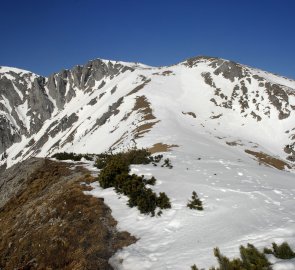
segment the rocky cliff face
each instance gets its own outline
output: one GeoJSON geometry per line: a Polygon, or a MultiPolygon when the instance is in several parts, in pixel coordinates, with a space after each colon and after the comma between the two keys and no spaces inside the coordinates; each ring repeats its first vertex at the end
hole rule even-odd
{"type": "Polygon", "coordinates": [[[233,62],[217,58],[205,57],[196,57],[173,66],[156,68],[133,63],[117,62],[97,59],[76,67],[53,74],[47,78],[22,70],[4,67],[0,67],[0,143],[1,165],[8,162],[8,166],[32,156],[46,156],[58,151],[100,152],[110,149],[138,146],[149,146],[144,138],[150,136],[154,127],[167,125],[172,119],[192,115],[211,133],[223,126],[223,131],[228,129],[228,135],[244,130],[241,135],[242,137],[254,127],[262,134],[248,135],[247,139],[263,145],[268,133],[273,133],[263,146],[269,148],[272,138],[277,137],[276,152],[285,159],[295,161],[295,129],[294,124],[295,98],[295,82],[291,80],[233,62]],[[171,118],[167,116],[168,111],[171,118]]]}
{"type": "Polygon", "coordinates": [[[1,113],[0,118],[0,153],[2,153],[11,146],[14,142],[20,142],[22,135],[28,137],[36,133],[42,128],[44,121],[51,118],[54,110],[63,110],[66,103],[70,102],[72,98],[76,96],[79,91],[87,92],[92,91],[96,81],[102,81],[98,88],[104,85],[103,79],[109,78],[111,79],[119,73],[128,70],[132,70],[132,68],[111,62],[107,63],[100,60],[89,61],[85,66],[77,66],[70,70],[63,70],[46,78],[35,74],[14,68],[0,67],[0,94],[1,98],[0,109],[1,113]]]}

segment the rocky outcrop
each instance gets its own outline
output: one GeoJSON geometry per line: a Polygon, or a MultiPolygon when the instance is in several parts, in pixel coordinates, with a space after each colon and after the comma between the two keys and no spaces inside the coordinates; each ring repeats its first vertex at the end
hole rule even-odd
{"type": "MultiPolygon", "coordinates": [[[[11,68],[0,68],[0,154],[2,153],[13,144],[21,141],[22,135],[29,137],[39,131],[42,127],[45,121],[52,117],[54,110],[63,110],[65,105],[75,97],[78,91],[90,92],[100,88],[105,83],[103,79],[108,78],[112,79],[119,74],[128,71],[133,71],[133,68],[114,62],[97,59],[89,62],[83,66],[77,66],[70,70],[63,70],[58,73],[53,74],[47,78],[28,72],[11,68]]],[[[67,116],[71,121],[65,125],[72,123],[72,116],[67,116]]],[[[65,122],[62,120],[62,129],[64,129],[65,122]]]]}
{"type": "MultiPolygon", "coordinates": [[[[46,85],[52,98],[56,100],[56,104],[58,109],[63,109],[64,105],[72,99],[76,94],[76,90],[81,90],[86,92],[96,90],[92,88],[96,86],[96,82],[100,81],[108,77],[111,79],[120,73],[128,70],[133,71],[133,69],[118,63],[114,63],[110,61],[106,62],[99,59],[95,59],[97,60],[89,61],[85,66],[77,66],[70,70],[63,70],[50,76],[46,85]]],[[[97,88],[101,88],[98,84],[97,88]]]]}
{"type": "Polygon", "coordinates": [[[15,196],[21,190],[25,189],[27,185],[27,181],[29,176],[40,167],[44,166],[45,160],[40,158],[32,158],[21,163],[13,166],[0,174],[0,209],[6,204],[8,200],[15,196]]]}
{"type": "MultiPolygon", "coordinates": [[[[263,115],[270,118],[270,111],[278,111],[277,116],[279,120],[285,119],[289,117],[292,110],[294,110],[294,105],[291,104],[289,96],[294,95],[293,89],[275,83],[269,82],[265,79],[255,74],[251,74],[250,70],[246,67],[234,62],[221,59],[206,59],[210,62],[209,66],[214,68],[213,74],[209,72],[204,72],[201,74],[205,83],[209,85],[215,89],[215,98],[212,98],[212,102],[217,106],[230,109],[233,109],[233,105],[239,105],[240,109],[240,113],[246,117],[252,117],[258,121],[261,121],[263,115]],[[214,79],[213,75],[221,76],[235,84],[232,89],[230,95],[228,95],[229,89],[223,89],[222,87],[218,87],[214,79]],[[265,104],[264,100],[269,100],[269,103],[265,104]],[[253,85],[255,85],[255,91],[253,91],[253,85]],[[255,110],[251,109],[255,106],[255,110]]],[[[194,61],[201,61],[199,59],[194,61]]]]}

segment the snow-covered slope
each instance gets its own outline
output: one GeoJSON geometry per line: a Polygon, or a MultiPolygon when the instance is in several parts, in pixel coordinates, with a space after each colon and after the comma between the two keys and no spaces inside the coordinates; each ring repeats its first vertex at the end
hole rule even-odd
{"type": "MultiPolygon", "coordinates": [[[[10,166],[31,156],[50,156],[56,152],[99,153],[110,150],[119,151],[134,147],[148,147],[154,152],[169,151],[164,154],[172,160],[173,169],[150,166],[135,166],[131,169],[138,174],[153,175],[158,179],[155,191],[166,191],[172,202],[172,209],[165,211],[160,219],[141,215],[137,210],[128,208],[124,197],[118,198],[112,189],[102,190],[96,185],[91,194],[104,197],[112,209],[121,229],[127,230],[139,238],[137,243],[124,249],[112,258],[112,264],[119,269],[151,269],[188,269],[194,263],[201,267],[211,266],[214,261],[212,249],[217,246],[227,255],[232,257],[238,253],[238,246],[249,242],[261,247],[276,241],[288,240],[294,248],[295,223],[294,205],[295,191],[294,172],[295,148],[295,81],[226,60],[207,57],[197,57],[169,67],[151,67],[140,64],[99,60],[93,60],[83,66],[77,66],[70,70],[64,70],[46,78],[25,71],[4,67],[0,67],[0,150],[2,154],[1,163],[10,166]],[[205,211],[201,212],[191,211],[185,206],[194,189],[204,202],[205,211]]],[[[281,268],[278,262],[275,269],[294,269],[294,263],[288,268],[281,268]]]]}
{"type": "MultiPolygon", "coordinates": [[[[136,243],[117,253],[111,260],[114,269],[134,270],[141,269],[161,270],[165,269],[182,270],[189,270],[191,265],[195,264],[201,269],[210,267],[217,264],[213,254],[213,248],[219,247],[223,254],[231,258],[239,256],[239,245],[253,244],[261,250],[265,247],[270,247],[273,242],[281,243],[286,240],[295,249],[295,216],[294,207],[295,191],[294,174],[259,165],[255,161],[251,160],[235,149],[230,150],[225,146],[204,136],[197,136],[189,133],[183,143],[184,147],[175,148],[171,153],[164,155],[172,161],[173,169],[158,167],[150,165],[134,165],[131,172],[148,177],[154,176],[157,180],[157,184],[153,188],[157,193],[164,192],[171,198],[172,209],[163,211],[162,217],[151,217],[140,214],[138,210],[127,206],[128,198],[119,195],[111,188],[102,190],[97,182],[92,185],[95,189],[87,193],[99,197],[103,197],[112,210],[112,214],[118,222],[119,230],[126,230],[139,239],[136,243]],[[192,191],[196,191],[203,202],[204,211],[191,210],[185,206],[192,195],[192,191]]],[[[273,269],[295,270],[295,261],[284,260],[280,262],[271,258],[272,262],[276,262],[273,269]],[[280,267],[285,264],[285,268],[280,267]]]]}

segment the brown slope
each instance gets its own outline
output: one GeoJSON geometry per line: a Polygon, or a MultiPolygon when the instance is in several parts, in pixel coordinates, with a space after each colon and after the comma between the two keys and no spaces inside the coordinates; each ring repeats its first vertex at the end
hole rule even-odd
{"type": "MultiPolygon", "coordinates": [[[[0,269],[108,269],[112,269],[107,260],[120,248],[134,243],[136,239],[126,232],[117,232],[116,227],[117,222],[112,218],[110,208],[104,204],[103,199],[86,195],[82,192],[90,188],[85,184],[81,184],[81,182],[89,183],[95,180],[83,167],[75,167],[71,164],[39,159],[37,167],[32,173],[28,167],[28,174],[20,184],[21,188],[16,194],[12,194],[10,198],[0,210],[0,269]]],[[[3,179],[3,174],[0,178],[0,184],[3,179]]]]}

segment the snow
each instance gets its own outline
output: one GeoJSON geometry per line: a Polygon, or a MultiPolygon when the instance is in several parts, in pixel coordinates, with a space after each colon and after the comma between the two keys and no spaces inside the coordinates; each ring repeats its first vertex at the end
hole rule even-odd
{"type": "Polygon", "coordinates": [[[0,74],[2,73],[6,73],[11,72],[11,71],[19,74],[32,73],[32,72],[25,70],[17,68],[10,67],[4,66],[0,66],[0,74]]]}
{"type": "MultiPolygon", "coordinates": [[[[136,62],[132,62],[120,61],[112,60],[102,59],[100,58],[98,59],[102,61],[106,64],[110,63],[115,64],[121,64],[121,65],[130,67],[135,68],[141,68],[146,69],[153,68],[153,67],[142,63],[136,62]]],[[[94,60],[96,60],[95,58],[94,60]]]]}
{"type": "Polygon", "coordinates": [[[14,89],[17,93],[21,100],[23,100],[23,95],[21,91],[17,88],[13,82],[12,83],[14,89]]]}
{"type": "MultiPolygon", "coordinates": [[[[126,206],[127,198],[121,195],[117,195],[112,188],[102,190],[97,183],[92,184],[94,189],[86,193],[98,197],[103,197],[112,210],[112,214],[118,222],[118,228],[129,232],[139,239],[136,243],[115,254],[110,261],[114,269],[138,269],[139,263],[142,269],[188,269],[195,263],[200,268],[204,267],[208,268],[216,263],[213,253],[213,248],[218,246],[224,254],[230,257],[238,256],[239,246],[251,243],[260,248],[271,246],[272,242],[286,240],[294,247],[295,223],[294,203],[295,191],[294,174],[280,171],[255,164],[245,156],[241,156],[238,150],[234,153],[220,146],[214,144],[208,145],[206,140],[201,141],[199,137],[197,144],[175,149],[170,153],[164,153],[164,158],[168,157],[172,161],[173,169],[157,167],[150,165],[140,165],[132,166],[131,172],[140,175],[155,176],[157,180],[156,186],[152,188],[157,192],[166,192],[172,203],[172,209],[163,211],[162,217],[151,217],[140,214],[138,210],[126,206]],[[204,211],[189,210],[185,205],[195,189],[204,204],[204,211]],[[207,155],[203,154],[207,148],[207,155]]],[[[294,269],[295,262],[276,262],[274,269],[294,269]]]]}
{"type": "Polygon", "coordinates": [[[29,116],[27,116],[28,108],[28,101],[26,100],[23,104],[19,105],[16,109],[17,114],[18,112],[19,119],[21,119],[24,125],[27,129],[29,132],[30,130],[30,125],[31,117],[29,116]]]}
{"type": "Polygon", "coordinates": [[[290,270],[294,269],[295,265],[295,259],[291,260],[284,261],[282,260],[280,261],[278,260],[273,267],[273,270],[290,270]]]}

